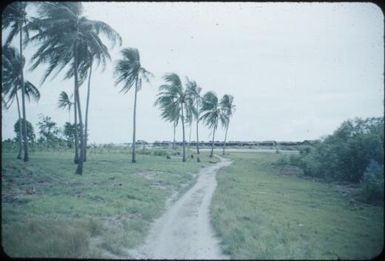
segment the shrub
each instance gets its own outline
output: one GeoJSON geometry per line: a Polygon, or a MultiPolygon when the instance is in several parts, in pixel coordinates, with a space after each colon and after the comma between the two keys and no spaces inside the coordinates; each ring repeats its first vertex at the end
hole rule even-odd
{"type": "Polygon", "coordinates": [[[345,121],[333,134],[328,136],[321,142],[311,147],[304,147],[300,152],[300,156],[291,158],[291,163],[303,169],[305,175],[322,178],[329,180],[345,181],[355,183],[359,183],[371,159],[375,160],[382,166],[384,162],[384,118],[370,118],[363,120],[358,118],[354,120],[345,121]]]}
{"type": "Polygon", "coordinates": [[[384,198],[384,166],[379,164],[375,160],[371,160],[364,173],[360,183],[361,187],[360,195],[363,200],[367,202],[383,202],[384,198]]]}
{"type": "Polygon", "coordinates": [[[163,150],[155,150],[151,153],[155,156],[166,156],[168,155],[167,151],[163,150]]]}

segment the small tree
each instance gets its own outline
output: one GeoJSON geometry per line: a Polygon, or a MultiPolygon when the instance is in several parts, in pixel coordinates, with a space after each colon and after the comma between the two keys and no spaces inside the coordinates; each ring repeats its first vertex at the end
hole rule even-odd
{"type": "Polygon", "coordinates": [[[60,136],[59,138],[60,131],[58,127],[56,127],[56,123],[52,121],[51,117],[47,116],[41,116],[41,120],[38,124],[39,130],[39,134],[40,136],[39,141],[48,145],[52,145],[56,142],[60,141],[60,136]]]}
{"type": "Polygon", "coordinates": [[[24,129],[23,129],[20,132],[20,125],[22,129],[24,125],[27,126],[27,138],[29,143],[31,143],[35,142],[35,135],[34,130],[32,124],[28,121],[26,121],[25,125],[24,124],[24,119],[20,119],[16,121],[14,125],[14,130],[16,134],[17,140],[20,140],[20,134],[23,133],[24,129]],[[21,125],[20,123],[19,121],[21,121],[21,125]]]}
{"type": "MultiPolygon", "coordinates": [[[[63,129],[63,134],[68,148],[73,148],[75,141],[76,130],[75,129],[75,124],[71,124],[70,122],[66,122],[63,129]]],[[[79,133],[80,129],[80,126],[81,125],[77,124],[77,130],[79,133]]]]}

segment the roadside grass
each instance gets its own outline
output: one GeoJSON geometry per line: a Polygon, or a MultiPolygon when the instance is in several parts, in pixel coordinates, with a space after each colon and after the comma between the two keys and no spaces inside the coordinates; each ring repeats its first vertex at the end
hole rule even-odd
{"type": "Polygon", "coordinates": [[[217,234],[222,240],[222,247],[225,253],[236,259],[366,259],[375,257],[381,253],[384,243],[384,214],[383,206],[353,205],[339,193],[331,189],[327,184],[301,178],[295,175],[279,175],[279,168],[273,164],[283,155],[272,153],[231,153],[229,157],[234,163],[228,167],[220,170],[217,174],[218,185],[211,206],[211,213],[212,223],[217,234]]]}
{"type": "Polygon", "coordinates": [[[181,162],[181,158],[173,156],[168,160],[163,152],[137,155],[137,163],[132,164],[129,151],[99,150],[97,152],[90,150],[82,177],[74,174],[73,153],[69,151],[32,152],[30,156],[31,160],[27,163],[15,159],[15,153],[2,152],[2,248],[10,257],[52,257],[75,258],[79,257],[94,258],[104,257],[106,252],[115,255],[125,255],[123,249],[132,247],[143,241],[152,221],[162,213],[167,198],[176,191],[182,191],[194,181],[195,175],[200,168],[208,164],[210,159],[207,153],[200,154],[201,162],[197,163],[195,158],[188,158],[186,163],[181,162]]]}

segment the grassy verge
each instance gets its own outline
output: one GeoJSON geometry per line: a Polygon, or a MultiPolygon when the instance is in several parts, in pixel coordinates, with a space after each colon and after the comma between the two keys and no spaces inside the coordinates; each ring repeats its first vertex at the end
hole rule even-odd
{"type": "Polygon", "coordinates": [[[122,249],[133,247],[143,240],[153,219],[162,213],[166,199],[174,192],[183,189],[194,180],[194,173],[209,162],[208,154],[202,154],[200,163],[190,157],[185,164],[176,155],[167,160],[163,153],[137,154],[137,164],[130,163],[130,154],[125,151],[96,151],[91,150],[82,176],[74,175],[73,152],[35,152],[31,154],[31,162],[25,163],[15,159],[15,153],[2,152],[2,246],[6,253],[13,257],[89,257],[94,258],[103,257],[104,253],[123,256],[122,249]]]}
{"type": "Polygon", "coordinates": [[[327,184],[304,179],[294,175],[279,175],[279,168],[275,167],[272,163],[277,161],[283,155],[271,153],[231,153],[232,165],[225,169],[220,170],[217,175],[218,184],[211,207],[212,222],[218,236],[222,238],[223,250],[233,258],[242,259],[360,259],[372,258],[382,251],[384,240],[384,217],[383,206],[351,205],[349,200],[330,188],[327,184]]]}

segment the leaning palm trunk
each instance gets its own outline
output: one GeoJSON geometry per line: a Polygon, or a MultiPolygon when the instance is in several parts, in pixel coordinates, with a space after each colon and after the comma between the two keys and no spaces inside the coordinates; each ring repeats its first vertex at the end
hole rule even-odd
{"type": "Polygon", "coordinates": [[[135,163],[136,161],[136,153],[135,149],[136,141],[136,110],[137,98],[138,84],[138,80],[136,81],[135,90],[134,104],[133,117],[133,134],[132,151],[132,163],[135,163]]]}
{"type": "MultiPolygon", "coordinates": [[[[76,97],[75,95],[74,104],[74,125],[75,123],[74,130],[74,138],[75,144],[74,148],[75,150],[74,163],[77,164],[79,160],[79,156],[78,152],[79,146],[78,135],[78,131],[77,114],[77,104],[76,97]]],[[[74,87],[74,93],[76,93],[76,87],[74,87]]]]}
{"type": "Polygon", "coordinates": [[[83,149],[84,157],[84,161],[88,160],[87,159],[87,151],[88,133],[88,114],[90,95],[90,85],[92,70],[92,57],[91,59],[91,63],[89,71],[88,85],[87,92],[86,109],[85,116],[85,140],[83,149]]]}
{"type": "Polygon", "coordinates": [[[227,137],[228,128],[228,124],[226,127],[225,137],[223,145],[223,150],[222,154],[225,155],[225,149],[227,137]]]}
{"type": "Polygon", "coordinates": [[[175,142],[176,128],[176,122],[174,122],[173,129],[174,127],[173,138],[172,149],[175,150],[175,142]]]}
{"type": "Polygon", "coordinates": [[[210,156],[212,159],[213,155],[214,143],[215,132],[217,127],[215,125],[213,132],[212,142],[211,147],[211,151],[210,156]]]}
{"type": "MultiPolygon", "coordinates": [[[[21,66],[20,75],[20,81],[22,92],[22,103],[23,123],[23,131],[22,129],[24,144],[24,162],[26,162],[29,160],[28,149],[27,130],[27,125],[26,121],[27,121],[26,115],[25,100],[25,88],[23,70],[23,64],[21,61],[20,66],[21,66]]],[[[22,18],[19,25],[20,26],[19,31],[20,29],[20,40],[19,44],[20,50],[20,57],[23,57],[23,51],[22,46],[23,36],[22,29],[23,23],[23,18],[22,18]]]]}
{"type": "Polygon", "coordinates": [[[19,140],[18,138],[19,146],[19,150],[18,154],[17,159],[22,159],[22,146],[23,148],[22,141],[22,119],[21,117],[20,106],[17,92],[16,94],[16,98],[18,114],[19,124],[18,122],[19,128],[19,140]]]}
{"type": "MultiPolygon", "coordinates": [[[[196,125],[196,137],[197,135],[196,142],[197,153],[198,155],[200,154],[199,149],[199,138],[198,133],[199,117],[199,111],[197,112],[196,125]]],[[[196,107],[198,108],[198,100],[196,103],[196,107]]],[[[198,157],[198,162],[199,160],[199,155],[198,157]]]]}
{"type": "Polygon", "coordinates": [[[185,145],[185,132],[184,119],[183,104],[182,102],[182,106],[181,113],[182,111],[181,118],[182,123],[183,139],[182,143],[183,149],[183,154],[182,161],[185,162],[186,160],[185,145]]]}
{"type": "Polygon", "coordinates": [[[80,129],[80,150],[78,163],[76,171],[76,174],[82,175],[84,158],[83,149],[82,149],[84,145],[83,124],[81,111],[81,107],[79,94],[78,77],[78,59],[77,55],[76,44],[75,43],[74,50],[75,48],[74,57],[74,68],[75,94],[75,98],[77,105],[80,129]]]}
{"type": "Polygon", "coordinates": [[[196,141],[197,157],[197,162],[200,162],[199,153],[200,155],[199,148],[199,140],[198,131],[199,117],[197,118],[196,129],[196,134],[197,136],[196,141]]]}

